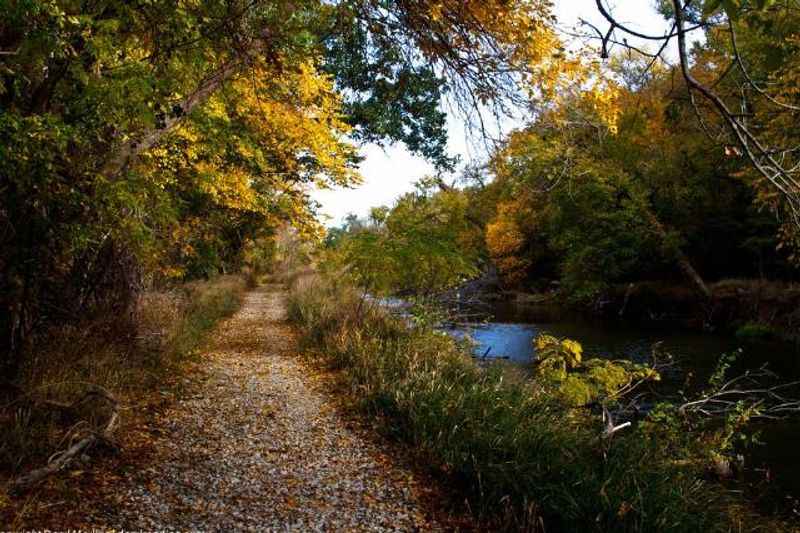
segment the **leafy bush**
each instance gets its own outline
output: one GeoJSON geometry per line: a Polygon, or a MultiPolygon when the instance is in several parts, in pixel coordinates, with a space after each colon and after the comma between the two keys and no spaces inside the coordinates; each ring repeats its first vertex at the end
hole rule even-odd
{"type": "Polygon", "coordinates": [[[400,196],[393,208],[375,208],[367,221],[351,217],[342,227],[333,229],[327,239],[330,257],[335,262],[346,267],[357,284],[366,288],[373,294],[380,295],[404,293],[427,295],[449,288],[477,275],[480,253],[472,242],[481,238],[479,230],[468,214],[468,197],[463,191],[447,190],[433,193],[428,180],[422,180],[417,186],[417,191],[400,196]]]}
{"type": "Polygon", "coordinates": [[[636,363],[626,360],[610,360],[595,358],[583,361],[582,357],[583,349],[578,342],[567,339],[560,340],[548,335],[540,334],[535,340],[537,357],[535,367],[535,376],[542,382],[557,386],[555,392],[566,405],[577,407],[600,401],[610,405],[639,385],[648,381],[658,381],[660,377],[658,371],[650,366],[636,363]]]}
{"type": "Polygon", "coordinates": [[[776,330],[769,325],[756,323],[746,323],[738,328],[735,333],[735,335],[739,340],[746,341],[764,340],[771,339],[776,337],[776,330]]]}

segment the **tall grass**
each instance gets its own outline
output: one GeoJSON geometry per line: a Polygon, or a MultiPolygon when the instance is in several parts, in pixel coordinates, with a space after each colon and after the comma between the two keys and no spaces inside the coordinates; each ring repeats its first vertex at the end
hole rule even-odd
{"type": "Polygon", "coordinates": [[[585,410],[569,409],[530,380],[514,379],[500,368],[480,369],[462,347],[450,337],[429,328],[413,327],[362,301],[357,290],[330,279],[307,275],[296,279],[289,296],[289,317],[303,329],[306,350],[342,372],[350,392],[367,414],[380,414],[389,432],[411,445],[447,474],[480,516],[508,529],[560,531],[726,531],[743,529],[746,514],[719,484],[702,480],[703,471],[693,459],[686,435],[635,428],[618,434],[610,445],[600,439],[601,422],[585,410]]]}
{"type": "Polygon", "coordinates": [[[59,413],[41,406],[41,399],[70,404],[94,386],[100,386],[112,393],[128,411],[123,421],[136,411],[133,407],[151,397],[159,386],[179,376],[179,368],[183,361],[192,356],[206,334],[219,320],[232,314],[239,306],[245,292],[245,280],[234,276],[224,276],[211,281],[190,283],[168,291],[146,293],[140,299],[133,324],[137,327],[132,331],[121,331],[113,326],[115,318],[52,331],[28,355],[15,386],[17,394],[0,400],[0,472],[12,475],[21,470],[40,465],[51,453],[60,448],[67,429],[59,413]]]}

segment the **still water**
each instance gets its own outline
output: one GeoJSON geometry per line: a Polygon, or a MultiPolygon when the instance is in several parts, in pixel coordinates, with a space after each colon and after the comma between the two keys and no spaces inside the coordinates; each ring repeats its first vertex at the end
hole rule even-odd
{"type": "Polygon", "coordinates": [[[682,369],[702,376],[711,371],[722,354],[742,350],[739,363],[742,368],[757,368],[766,363],[773,370],[791,378],[800,378],[800,348],[791,344],[776,342],[743,343],[733,336],[689,331],[667,326],[642,326],[619,321],[597,320],[534,306],[526,307],[502,302],[492,308],[487,321],[449,330],[459,337],[468,334],[475,342],[474,355],[506,359],[523,364],[530,363],[535,356],[533,341],[541,333],[561,338],[568,338],[579,341],[584,349],[584,356],[618,359],[628,359],[641,362],[649,361],[655,345],[659,347],[659,352],[673,356],[682,369]]]}
{"type": "MultiPolygon", "coordinates": [[[[584,349],[584,358],[597,357],[649,362],[655,345],[663,358],[667,353],[674,359],[675,367],[662,375],[663,381],[659,386],[667,395],[679,389],[700,391],[722,354],[742,350],[731,372],[739,373],[766,365],[787,381],[800,379],[800,350],[797,345],[775,342],[743,342],[732,336],[688,331],[673,327],[640,326],[616,321],[600,321],[566,315],[559,311],[540,307],[523,307],[508,303],[494,306],[487,321],[448,329],[456,337],[467,335],[475,342],[474,355],[488,360],[502,358],[526,367],[535,357],[533,341],[540,333],[579,341],[584,349]]],[[[766,444],[750,449],[748,456],[750,474],[771,478],[770,489],[800,499],[800,420],[772,423],[763,428],[762,439],[766,444]]]]}

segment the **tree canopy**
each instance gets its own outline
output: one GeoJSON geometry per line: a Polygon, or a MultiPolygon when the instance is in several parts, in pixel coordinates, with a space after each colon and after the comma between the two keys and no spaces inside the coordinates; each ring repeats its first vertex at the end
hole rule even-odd
{"type": "MultiPolygon", "coordinates": [[[[680,36],[674,3],[661,2],[661,11],[674,28],[667,35],[646,35],[626,27],[602,1],[597,7],[612,25],[607,32],[588,31],[600,41],[599,46],[563,56],[553,77],[539,85],[527,123],[500,140],[485,167],[467,176],[467,185],[456,191],[437,178],[441,188],[415,209],[424,227],[418,239],[441,239],[439,218],[424,214],[428,204],[459,192],[465,204],[451,208],[450,215],[469,221],[464,230],[474,238],[452,235],[447,242],[460,258],[452,261],[456,272],[461,260],[477,265],[494,264],[507,288],[537,289],[557,279],[576,299],[591,298],[614,285],[647,280],[668,280],[684,282],[706,298],[711,295],[706,281],[729,277],[796,278],[798,235],[792,196],[799,190],[790,183],[799,137],[795,127],[798,107],[793,48],[799,28],[792,2],[679,4],[686,26],[680,36]],[[665,44],[699,31],[706,37],[671,61],[664,51],[665,44]],[[619,35],[626,34],[661,46],[657,53],[638,48],[619,35]],[[729,116],[714,103],[719,98],[727,110],[742,109],[729,116]],[[780,158],[781,166],[770,166],[769,157],[780,158]],[[605,62],[592,61],[593,54],[607,57],[605,62]],[[781,176],[788,178],[787,187],[780,186],[781,176]]],[[[410,206],[401,200],[388,217],[405,213],[410,206]]],[[[413,284],[397,282],[402,290],[413,284]]]]}
{"type": "MultiPolygon", "coordinates": [[[[441,103],[446,94],[467,107],[490,101],[499,104],[516,95],[512,82],[530,73],[554,45],[547,2],[380,2],[369,0],[267,2],[259,0],[191,1],[8,1],[0,4],[0,142],[1,312],[4,352],[12,353],[40,326],[108,310],[126,314],[140,285],[151,280],[201,276],[238,267],[248,243],[270,234],[281,224],[294,223],[309,233],[319,233],[307,187],[354,184],[358,179],[356,141],[401,142],[445,169],[454,163],[444,149],[447,137],[441,103]]],[[[15,358],[9,354],[3,364],[13,368],[15,358]]]]}
{"type": "MultiPolygon", "coordinates": [[[[602,0],[596,6],[611,28],[588,32],[600,42],[599,50],[574,49],[559,34],[550,1],[278,0],[146,0],[133,1],[5,0],[0,25],[0,315],[5,353],[14,353],[30,335],[48,324],[111,311],[125,316],[142,284],[210,275],[237,268],[283,224],[294,224],[309,236],[320,234],[308,188],[357,184],[358,142],[402,143],[446,174],[457,162],[447,151],[446,104],[461,110],[473,131],[489,137],[486,119],[526,111],[530,123],[504,141],[491,161],[495,182],[482,194],[478,187],[408,198],[386,218],[386,231],[399,236],[444,209],[452,221],[486,229],[487,242],[470,250],[468,257],[492,258],[511,276],[529,275],[536,264],[589,280],[575,264],[590,265],[605,277],[620,279],[655,262],[673,263],[702,290],[698,269],[691,260],[692,231],[707,230],[705,198],[712,204],[716,231],[744,236],[745,248],[774,264],[776,243],[789,251],[797,246],[797,10],[793,1],[659,3],[674,29],[664,35],[643,35],[621,23],[602,0]],[[637,36],[662,47],[655,52],[633,49],[624,36],[637,36]],[[667,41],[678,40],[680,64],[670,65],[662,53],[667,41]],[[703,31],[706,42],[689,48],[687,42],[692,31],[703,31]],[[759,208],[777,214],[779,227],[760,215],[759,208]],[[574,260],[542,260],[554,250],[574,260]],[[610,239],[621,246],[612,253],[602,243],[610,239]],[[647,249],[647,265],[632,255],[647,249]],[[745,218],[725,210],[735,204],[745,218]]],[[[438,254],[463,249],[460,229],[436,236],[438,254]]]]}

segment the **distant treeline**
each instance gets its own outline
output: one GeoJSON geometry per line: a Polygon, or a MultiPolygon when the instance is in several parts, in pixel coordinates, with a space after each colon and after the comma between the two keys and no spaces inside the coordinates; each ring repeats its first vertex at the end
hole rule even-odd
{"type": "MultiPolygon", "coordinates": [[[[706,108],[688,93],[678,68],[664,65],[630,50],[609,59],[606,92],[580,91],[543,106],[527,125],[507,136],[484,166],[468,168],[454,183],[439,177],[427,178],[390,208],[378,208],[364,221],[352,217],[329,233],[328,244],[362,275],[362,283],[390,291],[430,292],[459,282],[491,264],[496,267],[505,288],[532,291],[546,289],[556,280],[574,300],[588,300],[616,285],[658,280],[691,287],[701,298],[710,296],[709,282],[732,278],[796,281],[800,279],[798,229],[787,203],[753,167],[740,148],[718,135],[726,125],[705,114],[706,108]]],[[[772,80],[784,106],[800,106],[800,92],[785,85],[797,72],[796,36],[800,22],[798,10],[786,10],[765,15],[751,14],[751,19],[737,23],[738,57],[747,62],[749,77],[772,80]]],[[[695,45],[691,54],[693,75],[714,86],[732,107],[738,102],[744,74],[730,71],[731,61],[736,61],[727,32],[709,28],[705,43],[695,45]]],[[[752,102],[746,112],[763,120],[761,133],[785,146],[800,145],[800,123],[776,111],[772,101],[752,102]]]]}

